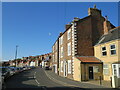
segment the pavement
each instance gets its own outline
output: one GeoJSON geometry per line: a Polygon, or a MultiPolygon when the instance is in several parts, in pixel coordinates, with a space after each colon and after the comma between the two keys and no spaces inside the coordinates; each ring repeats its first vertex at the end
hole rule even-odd
{"type": "Polygon", "coordinates": [[[94,81],[82,82],[76,81],[63,77],[60,76],[51,71],[47,70],[49,71],[46,70],[45,72],[48,77],[52,80],[61,84],[68,86],[78,87],[85,88],[111,88],[110,83],[111,82],[108,82],[102,81],[102,84],[104,83],[105,85],[101,85],[100,86],[99,81],[94,81]]]}

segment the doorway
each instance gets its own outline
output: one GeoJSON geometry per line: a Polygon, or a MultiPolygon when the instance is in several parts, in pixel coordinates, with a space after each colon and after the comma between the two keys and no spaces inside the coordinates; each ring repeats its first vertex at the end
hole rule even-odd
{"type": "Polygon", "coordinates": [[[67,77],[67,69],[66,60],[64,63],[64,77],[67,77]]]}
{"type": "Polygon", "coordinates": [[[89,67],[89,79],[93,79],[93,67],[89,67]]]}

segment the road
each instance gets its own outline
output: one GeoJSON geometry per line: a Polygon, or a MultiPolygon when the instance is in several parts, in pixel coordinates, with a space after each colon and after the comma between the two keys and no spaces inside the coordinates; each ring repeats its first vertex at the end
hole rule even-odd
{"type": "Polygon", "coordinates": [[[74,90],[72,89],[77,90],[81,88],[69,87],[65,86],[60,84],[60,83],[53,81],[47,77],[47,75],[45,73],[44,69],[43,69],[39,67],[34,69],[33,69],[19,73],[11,77],[7,80],[5,84],[6,86],[6,88],[41,88],[43,90],[47,90],[51,89],[53,90],[57,88],[57,89],[62,88],[66,89],[66,88],[70,90],[70,89],[72,90],[74,90]]]}

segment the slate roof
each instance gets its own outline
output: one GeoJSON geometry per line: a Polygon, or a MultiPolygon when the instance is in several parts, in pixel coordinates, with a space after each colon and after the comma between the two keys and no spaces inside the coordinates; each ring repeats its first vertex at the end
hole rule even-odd
{"type": "Polygon", "coordinates": [[[93,56],[79,56],[75,58],[79,59],[82,63],[102,63],[102,61],[97,58],[93,56]]]}
{"type": "Polygon", "coordinates": [[[120,39],[120,26],[118,27],[117,27],[113,29],[112,29],[107,33],[109,34],[103,35],[102,35],[100,39],[96,45],[108,42],[113,40],[120,39]]]}

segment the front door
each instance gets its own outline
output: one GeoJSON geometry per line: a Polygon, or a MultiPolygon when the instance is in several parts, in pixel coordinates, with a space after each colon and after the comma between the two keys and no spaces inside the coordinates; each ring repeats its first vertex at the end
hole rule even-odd
{"type": "Polygon", "coordinates": [[[67,75],[67,69],[66,60],[64,63],[64,77],[68,76],[67,75]]]}
{"type": "Polygon", "coordinates": [[[89,79],[93,79],[93,67],[89,67],[89,79]]]}

